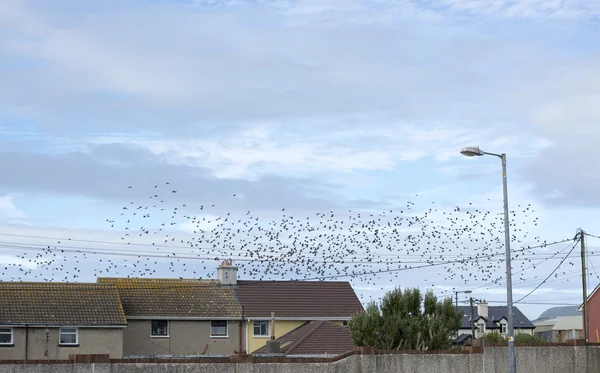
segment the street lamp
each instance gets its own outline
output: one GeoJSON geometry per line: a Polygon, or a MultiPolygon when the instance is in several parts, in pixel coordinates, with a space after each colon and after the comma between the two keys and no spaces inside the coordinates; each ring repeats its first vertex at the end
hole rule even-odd
{"type": "MultiPolygon", "coordinates": [[[[461,293],[467,294],[471,294],[473,292],[470,290],[467,290],[463,291],[454,291],[455,295],[455,308],[457,314],[458,312],[458,294],[461,293]]],[[[459,330],[457,330],[457,334],[456,336],[458,340],[459,334],[459,330]]],[[[462,324],[462,318],[461,320],[461,326],[462,324]]]]}
{"type": "Polygon", "coordinates": [[[498,154],[486,152],[477,147],[466,147],[461,150],[461,154],[471,157],[477,156],[490,155],[495,156],[500,158],[502,162],[503,190],[504,202],[504,214],[505,236],[506,277],[507,295],[508,329],[508,346],[509,368],[509,373],[516,373],[516,358],[514,344],[513,306],[512,293],[511,257],[510,250],[509,216],[508,205],[507,179],[506,168],[506,154],[498,154]]]}

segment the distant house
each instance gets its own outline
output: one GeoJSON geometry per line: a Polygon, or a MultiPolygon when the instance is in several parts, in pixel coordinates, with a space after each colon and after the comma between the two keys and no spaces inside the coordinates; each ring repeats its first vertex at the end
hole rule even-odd
{"type": "Polygon", "coordinates": [[[123,356],[200,355],[206,354],[215,355],[228,355],[239,349],[239,339],[241,315],[241,308],[231,288],[223,286],[216,280],[180,279],[103,278],[98,278],[98,283],[115,285],[119,293],[127,321],[127,327],[123,333],[123,356]]]}
{"type": "Polygon", "coordinates": [[[576,316],[565,316],[547,319],[533,321],[536,326],[535,332],[537,336],[549,342],[562,343],[570,339],[576,339],[583,338],[583,321],[581,315],[576,316]]]}
{"type": "Polygon", "coordinates": [[[309,281],[254,281],[236,280],[237,268],[229,264],[219,267],[219,279],[228,278],[221,283],[229,283],[244,310],[245,318],[247,322],[246,343],[246,351],[251,353],[263,347],[272,334],[278,338],[306,324],[307,321],[328,321],[344,327],[354,314],[364,310],[362,305],[349,282],[309,281]],[[275,316],[275,326],[273,332],[271,318],[273,312],[275,316]]]}
{"type": "MultiPolygon", "coordinates": [[[[327,321],[309,321],[276,339],[280,344],[281,352],[287,355],[309,355],[313,356],[320,355],[338,355],[345,352],[353,350],[353,343],[348,327],[327,321]]],[[[256,354],[266,353],[264,346],[253,352],[256,354]]]]}
{"type": "Polygon", "coordinates": [[[110,284],[68,283],[52,283],[0,282],[0,360],[67,359],[70,354],[108,354],[113,358],[121,358],[123,346],[123,331],[127,323],[116,287],[110,284]]]}
{"type": "MultiPolygon", "coordinates": [[[[489,333],[498,333],[506,336],[508,329],[508,315],[506,306],[490,306],[485,302],[480,302],[474,309],[474,314],[472,319],[469,306],[459,306],[459,312],[462,311],[463,313],[462,325],[458,333],[460,339],[461,334],[465,340],[466,336],[471,336],[472,332],[471,325],[474,324],[475,328],[475,338],[479,338],[483,335],[489,333]]],[[[535,326],[518,308],[513,306],[513,326],[515,334],[525,334],[534,335],[535,326]]]]}

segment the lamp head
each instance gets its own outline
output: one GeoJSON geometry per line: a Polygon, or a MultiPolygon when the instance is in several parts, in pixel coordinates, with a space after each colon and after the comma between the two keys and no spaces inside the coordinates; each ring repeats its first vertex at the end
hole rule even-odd
{"type": "Polygon", "coordinates": [[[484,152],[478,147],[466,147],[461,149],[461,154],[469,157],[479,156],[483,156],[484,154],[484,152]]]}

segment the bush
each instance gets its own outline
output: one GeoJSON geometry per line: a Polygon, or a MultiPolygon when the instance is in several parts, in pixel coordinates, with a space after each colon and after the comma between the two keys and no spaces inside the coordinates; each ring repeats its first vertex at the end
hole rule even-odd
{"type": "Polygon", "coordinates": [[[353,316],[349,323],[349,327],[353,341],[356,346],[373,346],[380,350],[398,350],[402,349],[421,350],[438,350],[450,348],[452,340],[460,326],[462,315],[457,313],[452,303],[452,299],[448,298],[441,301],[430,291],[423,297],[419,289],[406,289],[403,293],[402,289],[395,289],[384,296],[380,305],[372,302],[367,306],[365,311],[353,316]]]}
{"type": "Polygon", "coordinates": [[[547,344],[548,342],[541,338],[537,336],[534,336],[526,334],[517,334],[515,337],[515,344],[547,344]]]}
{"type": "MultiPolygon", "coordinates": [[[[548,342],[538,336],[534,336],[526,334],[515,334],[515,345],[521,344],[530,345],[547,344],[548,342]]],[[[484,341],[484,344],[491,345],[503,345],[507,344],[507,339],[503,336],[497,333],[488,333],[479,338],[479,339],[484,341]]]]}
{"type": "Polygon", "coordinates": [[[483,341],[485,345],[497,345],[506,344],[507,340],[501,335],[500,334],[491,332],[492,333],[487,333],[480,337],[479,339],[483,341]]]}

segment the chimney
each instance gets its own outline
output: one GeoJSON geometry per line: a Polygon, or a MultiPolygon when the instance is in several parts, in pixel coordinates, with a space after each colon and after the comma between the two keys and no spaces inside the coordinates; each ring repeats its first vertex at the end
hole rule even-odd
{"type": "Polygon", "coordinates": [[[480,302],[477,307],[477,311],[478,315],[483,317],[486,318],[488,317],[488,303],[484,300],[480,302]]]}
{"type": "Polygon", "coordinates": [[[217,278],[221,283],[223,285],[237,285],[237,272],[238,268],[232,264],[231,260],[227,261],[223,261],[217,269],[217,278]]]}

